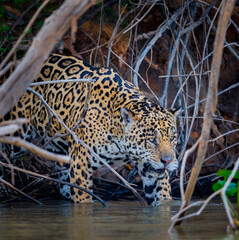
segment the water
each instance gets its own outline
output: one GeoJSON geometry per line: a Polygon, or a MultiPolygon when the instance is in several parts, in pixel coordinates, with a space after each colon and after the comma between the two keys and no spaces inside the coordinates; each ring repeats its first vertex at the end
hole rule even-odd
{"type": "Polygon", "coordinates": [[[102,207],[100,203],[86,204],[74,204],[69,201],[50,201],[41,206],[31,203],[26,202],[6,204],[0,205],[0,239],[7,240],[7,239],[16,240],[48,240],[75,239],[86,240],[90,239],[95,240],[116,240],[121,239],[128,240],[132,239],[145,240],[191,239],[195,240],[200,239],[215,239],[217,240],[222,239],[226,240],[239,239],[239,235],[233,236],[226,233],[227,220],[223,206],[220,204],[213,204],[209,205],[201,216],[190,219],[184,222],[178,230],[175,230],[169,235],[167,231],[170,225],[170,219],[177,211],[181,203],[175,200],[171,203],[165,204],[160,207],[148,207],[144,208],[137,202],[109,202],[109,207],[102,207]]]}

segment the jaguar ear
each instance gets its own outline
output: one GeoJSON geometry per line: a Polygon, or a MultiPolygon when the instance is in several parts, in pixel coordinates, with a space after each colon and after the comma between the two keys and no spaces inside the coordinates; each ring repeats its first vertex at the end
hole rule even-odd
{"type": "Polygon", "coordinates": [[[122,108],[120,112],[121,114],[122,120],[123,118],[123,123],[125,126],[126,133],[128,130],[129,130],[132,125],[132,124],[134,121],[131,116],[129,112],[124,108],[122,108]]]}
{"type": "Polygon", "coordinates": [[[181,107],[180,105],[179,107],[171,109],[170,110],[171,112],[174,116],[175,117],[179,114],[182,108],[181,107]]]}

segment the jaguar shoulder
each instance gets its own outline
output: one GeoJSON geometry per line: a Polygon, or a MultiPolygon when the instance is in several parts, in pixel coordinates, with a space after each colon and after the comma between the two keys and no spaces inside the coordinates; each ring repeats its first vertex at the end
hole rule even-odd
{"type": "MultiPolygon", "coordinates": [[[[79,58],[52,54],[43,66],[35,82],[59,80],[59,83],[45,84],[34,86],[34,90],[41,94],[51,108],[69,128],[73,129],[76,124],[80,125],[74,130],[75,134],[89,146],[98,155],[111,165],[119,165],[124,163],[133,162],[141,176],[146,199],[149,204],[158,205],[162,200],[171,199],[171,189],[168,172],[177,169],[178,165],[175,153],[175,149],[177,142],[176,126],[175,119],[179,109],[167,110],[149,100],[132,84],[124,80],[111,68],[94,68],[79,58]],[[93,79],[90,91],[90,96],[85,116],[79,121],[83,112],[89,89],[89,84],[85,82],[61,82],[62,79],[83,79],[93,79]]],[[[18,117],[25,117],[30,119],[30,123],[22,128],[21,136],[30,142],[35,134],[46,135],[45,142],[57,133],[66,134],[66,130],[53,115],[50,122],[49,113],[43,102],[31,92],[26,91],[19,101],[5,117],[5,119],[14,119],[18,117]]],[[[69,154],[72,160],[69,170],[69,176],[70,182],[90,190],[92,189],[92,173],[103,164],[70,135],[65,139],[57,138],[46,146],[48,150],[69,154]]],[[[91,196],[74,188],[70,190],[67,186],[62,186],[61,193],[66,197],[70,197],[75,202],[87,202],[92,201],[91,196]]],[[[22,149],[14,148],[15,154],[19,153],[22,149]]]]}

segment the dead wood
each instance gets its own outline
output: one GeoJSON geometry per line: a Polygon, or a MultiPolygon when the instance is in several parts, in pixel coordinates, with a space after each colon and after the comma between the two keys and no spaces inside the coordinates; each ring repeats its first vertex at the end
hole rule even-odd
{"type": "Polygon", "coordinates": [[[70,159],[71,160],[69,156],[66,156],[58,154],[52,153],[41,148],[20,138],[16,137],[0,137],[0,141],[1,143],[10,144],[20,147],[23,147],[35,154],[42,157],[46,158],[50,160],[56,161],[62,163],[70,163],[70,159]]]}
{"type": "Polygon", "coordinates": [[[47,58],[54,46],[61,38],[64,33],[68,30],[71,25],[72,18],[78,18],[90,7],[98,2],[97,0],[66,0],[58,10],[53,13],[50,17],[46,19],[42,28],[35,38],[30,48],[26,54],[23,60],[17,67],[10,77],[2,85],[0,89],[0,117],[3,117],[23,94],[29,83],[33,81],[37,75],[40,69],[42,64],[47,58]]]}
{"type": "MultiPolygon", "coordinates": [[[[191,173],[184,197],[183,198],[182,204],[180,209],[183,213],[178,215],[180,219],[184,214],[184,209],[189,205],[195,186],[198,177],[206,154],[211,127],[213,119],[213,115],[216,109],[217,104],[218,82],[220,71],[221,62],[223,50],[223,46],[226,34],[228,24],[235,2],[235,0],[224,1],[221,11],[217,29],[216,37],[214,43],[214,52],[211,67],[211,71],[208,90],[207,100],[204,113],[204,118],[201,136],[200,137],[195,145],[194,150],[198,144],[197,157],[191,173]]],[[[172,225],[182,223],[176,217],[172,225]]]]}
{"type": "MultiPolygon", "coordinates": [[[[51,178],[51,177],[36,173],[20,168],[4,163],[0,161],[0,165],[4,166],[5,167],[9,167],[7,168],[13,169],[17,171],[23,172],[30,175],[46,179],[50,181],[53,181],[64,185],[68,185],[68,186],[76,188],[89,194],[93,197],[95,198],[105,206],[108,206],[106,202],[104,201],[99,197],[92,192],[84,188],[74,184],[57,179],[51,178]]],[[[2,180],[1,177],[0,180],[2,180]]]]}
{"type": "Polygon", "coordinates": [[[15,191],[28,198],[40,205],[41,205],[43,204],[39,201],[33,198],[20,190],[15,187],[11,184],[4,180],[5,179],[0,178],[0,182],[1,182],[7,186],[11,188],[15,191]]]}
{"type": "Polygon", "coordinates": [[[214,42],[214,51],[211,68],[211,73],[209,82],[208,95],[205,109],[204,114],[204,118],[202,132],[200,137],[200,141],[195,164],[192,170],[187,188],[185,194],[186,205],[188,204],[191,198],[196,182],[198,176],[201,169],[202,164],[206,154],[207,148],[207,144],[209,137],[212,121],[214,111],[215,112],[217,104],[218,80],[219,79],[220,69],[223,50],[223,46],[226,34],[228,23],[236,0],[230,0],[224,2],[220,16],[218,27],[216,35],[216,38],[214,42]]]}

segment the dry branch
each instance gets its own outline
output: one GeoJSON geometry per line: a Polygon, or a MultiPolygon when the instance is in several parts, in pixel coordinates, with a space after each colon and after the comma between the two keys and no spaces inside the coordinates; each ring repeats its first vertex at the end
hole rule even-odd
{"type": "MultiPolygon", "coordinates": [[[[11,183],[14,187],[15,185],[15,181],[14,170],[15,169],[11,168],[11,183]]],[[[12,165],[10,160],[7,155],[3,152],[0,152],[0,156],[1,154],[2,156],[6,161],[9,165],[12,165]]]]}
{"type": "MultiPolygon", "coordinates": [[[[225,38],[227,28],[228,24],[235,2],[235,0],[227,0],[229,1],[224,1],[220,15],[217,31],[216,37],[214,43],[214,52],[212,61],[210,78],[208,92],[207,100],[204,113],[204,118],[201,136],[200,137],[197,143],[199,145],[198,148],[197,157],[190,176],[188,185],[186,189],[184,201],[182,203],[180,210],[181,211],[186,207],[187,207],[190,201],[200,170],[206,154],[208,141],[214,112],[215,112],[217,103],[218,82],[220,70],[222,54],[223,46],[225,38]]],[[[176,218],[172,224],[180,224],[181,222],[176,218]]],[[[177,217],[181,218],[182,214],[177,217]]]]}
{"type": "MultiPolygon", "coordinates": [[[[236,227],[233,220],[230,210],[228,202],[226,198],[226,191],[233,178],[234,177],[239,166],[239,158],[238,158],[231,173],[223,187],[219,190],[210,195],[205,201],[198,201],[193,203],[189,205],[184,208],[174,216],[172,218],[173,223],[174,223],[174,221],[180,221],[196,216],[200,215],[210,201],[216,196],[221,193],[222,198],[224,203],[225,210],[228,217],[229,222],[233,229],[236,230],[236,227]],[[195,206],[198,206],[199,204],[203,204],[202,205],[197,212],[189,214],[185,216],[182,216],[182,212],[183,213],[191,208],[195,206]]],[[[169,233],[172,230],[173,224],[172,225],[169,229],[169,233]]]]}
{"type": "Polygon", "coordinates": [[[6,121],[0,122],[0,126],[6,126],[10,124],[15,124],[21,126],[21,125],[29,122],[29,119],[22,118],[18,118],[18,119],[6,121]]]}
{"type": "Polygon", "coordinates": [[[10,124],[6,126],[0,126],[0,137],[3,136],[13,133],[20,129],[20,126],[16,124],[10,124]]]}
{"type": "Polygon", "coordinates": [[[23,60],[17,67],[7,81],[3,83],[0,89],[0,117],[4,116],[22,95],[27,87],[28,84],[33,81],[37,75],[40,69],[42,64],[47,58],[54,46],[71,25],[71,19],[74,17],[78,18],[90,7],[98,2],[97,0],[66,0],[59,9],[54,12],[50,17],[46,19],[40,31],[35,38],[30,48],[26,54],[23,60]]]}
{"type": "Polygon", "coordinates": [[[11,50],[0,65],[0,69],[2,69],[2,68],[7,62],[13,54],[14,54],[22,40],[29,30],[39,14],[40,14],[41,10],[48,4],[49,0],[45,0],[43,4],[38,8],[31,20],[28,24],[24,30],[22,34],[18,39],[17,42],[16,42],[11,50]]]}
{"type": "Polygon", "coordinates": [[[1,70],[0,73],[0,77],[10,70],[14,65],[18,65],[20,61],[13,61],[15,62],[10,62],[4,67],[5,68],[1,70]]]}
{"type": "Polygon", "coordinates": [[[43,157],[50,160],[56,161],[62,163],[69,163],[71,159],[70,158],[69,156],[66,156],[58,154],[52,153],[41,148],[33,144],[21,139],[22,138],[16,137],[0,137],[0,141],[1,143],[10,144],[20,147],[23,147],[35,154],[39,156],[43,157]]]}
{"type": "Polygon", "coordinates": [[[9,121],[5,121],[0,123],[0,137],[6,135],[13,133],[20,129],[22,124],[24,124],[28,122],[30,120],[24,119],[15,119],[17,120],[9,121]]]}
{"type": "Polygon", "coordinates": [[[223,46],[226,34],[227,26],[236,0],[230,0],[224,2],[220,16],[216,37],[214,44],[214,52],[212,62],[210,79],[209,84],[208,95],[204,114],[204,118],[202,132],[200,137],[200,141],[195,164],[192,170],[187,188],[185,194],[186,205],[188,204],[191,198],[196,182],[198,176],[207,150],[207,142],[209,138],[213,115],[216,109],[217,102],[218,82],[219,78],[223,46]]]}
{"type": "Polygon", "coordinates": [[[41,205],[43,204],[39,201],[31,197],[15,187],[11,184],[4,180],[5,179],[0,178],[0,182],[1,182],[7,186],[11,188],[15,191],[16,191],[21,194],[27,198],[28,198],[40,205],[41,205]]]}
{"type": "MultiPolygon", "coordinates": [[[[155,35],[150,42],[149,42],[144,50],[139,57],[135,65],[135,72],[138,73],[140,66],[143,60],[147,54],[148,52],[153,46],[160,37],[162,37],[163,34],[169,27],[182,13],[185,9],[192,1],[193,0],[188,0],[190,1],[185,1],[182,7],[180,8],[173,14],[171,18],[164,22],[158,29],[155,35]]],[[[138,78],[137,74],[134,74],[133,82],[137,87],[139,86],[138,82],[138,78]]]]}
{"type": "Polygon", "coordinates": [[[199,26],[206,17],[209,12],[217,0],[213,0],[210,4],[208,8],[203,13],[200,18],[200,19],[195,22],[194,22],[187,27],[182,30],[179,30],[177,33],[177,37],[174,43],[174,45],[172,51],[171,51],[168,64],[167,75],[168,76],[165,81],[165,84],[162,96],[160,101],[160,105],[164,107],[167,107],[167,98],[169,83],[169,77],[171,72],[174,65],[174,62],[176,51],[178,51],[179,46],[179,42],[181,41],[183,46],[181,53],[181,64],[183,61],[183,56],[185,55],[186,51],[187,50],[185,45],[184,44],[181,39],[184,34],[187,34],[187,38],[189,37],[189,33],[194,29],[199,26]]]}
{"type": "Polygon", "coordinates": [[[131,69],[133,73],[137,75],[144,83],[150,91],[157,101],[159,101],[159,99],[155,93],[153,91],[149,85],[139,73],[137,72],[129,65],[119,56],[112,50],[110,50],[113,54],[115,56],[122,61],[125,65],[131,69]]]}
{"type": "Polygon", "coordinates": [[[92,192],[86,189],[74,184],[57,179],[51,178],[51,177],[36,173],[23,169],[7,164],[0,161],[0,165],[4,166],[5,167],[9,167],[7,168],[13,169],[17,171],[23,172],[27,174],[41,178],[47,179],[47,180],[59,183],[64,185],[68,185],[68,186],[76,188],[89,194],[93,197],[94,197],[105,206],[108,206],[106,202],[104,201],[99,197],[92,192]]]}
{"type": "Polygon", "coordinates": [[[79,82],[83,83],[84,82],[95,82],[95,79],[89,79],[85,78],[87,79],[81,78],[83,79],[68,79],[54,80],[50,81],[36,82],[29,84],[30,87],[35,86],[41,85],[56,84],[60,84],[72,82],[79,82]]]}

